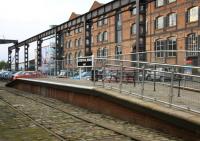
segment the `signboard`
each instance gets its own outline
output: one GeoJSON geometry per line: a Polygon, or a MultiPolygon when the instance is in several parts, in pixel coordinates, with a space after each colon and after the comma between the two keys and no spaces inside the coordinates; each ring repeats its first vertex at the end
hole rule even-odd
{"type": "Polygon", "coordinates": [[[190,75],[192,75],[192,67],[188,67],[184,68],[184,73],[190,75]]]}
{"type": "Polygon", "coordinates": [[[86,57],[78,57],[77,60],[77,67],[93,67],[93,59],[94,61],[93,56],[88,56],[86,57]]]}

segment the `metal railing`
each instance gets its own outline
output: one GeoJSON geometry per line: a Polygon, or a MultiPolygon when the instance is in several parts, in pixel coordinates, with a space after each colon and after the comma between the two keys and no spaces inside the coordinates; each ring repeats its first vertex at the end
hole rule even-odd
{"type": "MultiPolygon", "coordinates": [[[[200,113],[200,66],[186,65],[185,59],[179,60],[182,56],[186,57],[184,56],[188,53],[185,51],[176,51],[176,57],[172,59],[170,58],[164,58],[166,59],[156,57],[156,52],[140,52],[139,55],[133,53],[116,56],[99,57],[94,59],[94,67],[90,69],[83,71],[93,71],[92,78],[93,81],[81,84],[86,85],[92,85],[95,87],[101,87],[107,89],[111,89],[119,92],[125,94],[132,95],[146,101],[151,101],[164,104],[170,107],[174,107],[183,109],[198,113],[200,113]],[[140,56],[139,61],[132,61],[135,57],[134,55],[140,56]],[[141,58],[145,56],[147,61],[141,58]],[[148,56],[152,56],[149,59],[148,56]]],[[[75,74],[77,75],[80,72],[76,66],[76,62],[74,59],[73,63],[66,65],[65,69],[73,72],[68,78],[73,79],[75,74]]],[[[165,51],[167,57],[167,51],[165,51]]],[[[199,58],[196,60],[200,60],[199,58]]]]}

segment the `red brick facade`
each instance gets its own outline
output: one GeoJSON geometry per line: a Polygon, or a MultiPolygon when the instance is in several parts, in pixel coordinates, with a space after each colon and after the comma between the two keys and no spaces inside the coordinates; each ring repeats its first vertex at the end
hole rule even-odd
{"type": "MultiPolygon", "coordinates": [[[[189,55],[189,58],[184,51],[187,48],[194,51],[199,50],[200,46],[200,0],[158,0],[152,2],[145,5],[145,16],[141,16],[140,21],[146,23],[146,27],[142,27],[141,32],[143,30],[145,38],[146,39],[144,44],[146,52],[150,51],[171,50],[171,53],[147,53],[146,60],[152,62],[157,61],[166,63],[179,64],[186,64],[186,59],[192,59],[195,64],[199,59],[198,54],[189,55]],[[184,50],[180,53],[173,53],[173,50],[184,50]],[[196,34],[190,38],[189,37],[192,33],[196,34]],[[194,37],[197,40],[193,40],[194,37]]],[[[122,54],[130,54],[133,50],[134,45],[135,47],[135,34],[132,30],[132,25],[135,24],[135,19],[136,17],[133,10],[129,9],[135,6],[130,5],[120,9],[121,17],[120,15],[121,25],[121,42],[119,46],[116,42],[116,32],[117,16],[116,11],[108,14],[98,19],[93,19],[92,34],[92,52],[94,56],[116,56],[116,48],[120,46],[122,54]]],[[[71,60],[79,55],[78,54],[84,56],[85,51],[84,46],[85,41],[84,38],[85,33],[84,31],[84,27],[81,27],[79,31],[77,26],[76,29],[71,31],[71,35],[69,36],[66,35],[64,39],[66,60],[71,60]],[[69,48],[67,45],[70,39],[73,45],[69,48]],[[77,46],[76,40],[81,38],[81,43],[77,46]],[[70,53],[72,55],[70,59],[68,57],[70,53]]],[[[103,5],[102,4],[95,1],[90,10],[93,10],[103,5]]],[[[75,13],[74,12],[70,18],[76,18],[75,13]]],[[[68,61],[65,62],[69,64],[70,62],[68,61]]]]}

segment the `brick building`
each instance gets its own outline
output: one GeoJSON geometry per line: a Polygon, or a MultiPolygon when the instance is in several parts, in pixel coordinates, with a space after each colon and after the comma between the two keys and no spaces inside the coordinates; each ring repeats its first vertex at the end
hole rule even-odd
{"type": "MultiPolygon", "coordinates": [[[[140,36],[139,52],[149,52],[147,53],[141,53],[140,60],[146,60],[152,62],[157,62],[177,64],[181,64],[183,65],[189,62],[195,65],[200,65],[200,53],[194,52],[200,50],[200,0],[156,0],[149,3],[145,3],[145,0],[141,0],[140,9],[140,36]],[[194,51],[186,53],[185,50],[194,51]],[[180,49],[182,51],[175,52],[180,49]]],[[[91,48],[92,54],[96,57],[102,57],[113,56],[116,58],[120,58],[120,54],[128,54],[125,59],[135,60],[137,56],[129,54],[136,52],[136,5],[129,5],[115,11],[111,12],[97,19],[93,19],[92,23],[91,48]]],[[[85,29],[83,25],[79,25],[73,29],[69,29],[64,38],[64,43],[65,65],[72,66],[77,62],[73,61],[76,57],[85,55],[85,29]]],[[[96,1],[95,1],[89,10],[91,11],[104,5],[96,1]]],[[[78,17],[79,15],[75,13],[72,13],[69,20],[78,17]]]]}

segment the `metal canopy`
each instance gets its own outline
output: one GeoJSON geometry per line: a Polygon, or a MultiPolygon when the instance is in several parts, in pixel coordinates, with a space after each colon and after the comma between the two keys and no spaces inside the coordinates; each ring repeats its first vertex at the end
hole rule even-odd
{"type": "Polygon", "coordinates": [[[136,2],[136,0],[114,0],[94,10],[88,12],[84,14],[79,16],[76,18],[61,24],[53,28],[43,32],[19,43],[16,45],[9,47],[9,50],[13,50],[17,47],[25,46],[24,45],[38,40],[49,36],[51,35],[55,35],[57,32],[61,32],[65,30],[67,30],[74,26],[81,24],[82,24],[86,21],[84,20],[90,20],[101,16],[109,13],[118,9],[118,8],[122,8],[128,5],[132,4],[136,2]]]}

